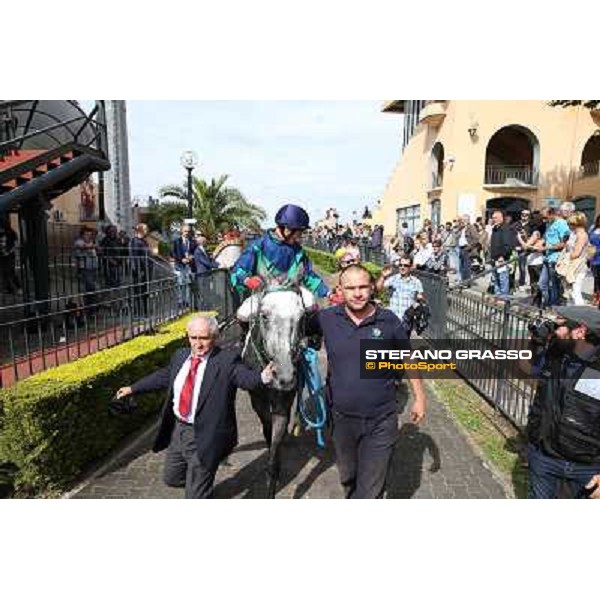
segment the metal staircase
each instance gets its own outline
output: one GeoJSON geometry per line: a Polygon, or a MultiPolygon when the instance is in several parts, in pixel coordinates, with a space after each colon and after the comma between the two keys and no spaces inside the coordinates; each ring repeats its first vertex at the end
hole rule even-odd
{"type": "Polygon", "coordinates": [[[33,276],[34,286],[23,299],[25,303],[49,299],[47,219],[53,200],[89,178],[92,173],[110,170],[107,147],[106,118],[103,101],[97,102],[94,109],[87,114],[76,101],[4,100],[0,103],[0,227],[4,227],[11,214],[17,217],[22,250],[22,262],[33,276]]]}

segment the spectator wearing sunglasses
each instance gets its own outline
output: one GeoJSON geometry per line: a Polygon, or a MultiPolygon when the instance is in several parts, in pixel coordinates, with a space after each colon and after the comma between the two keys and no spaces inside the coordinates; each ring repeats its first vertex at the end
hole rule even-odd
{"type": "Polygon", "coordinates": [[[411,274],[413,263],[412,259],[405,255],[398,261],[399,269],[399,273],[394,274],[393,267],[389,265],[384,267],[379,278],[376,281],[375,288],[377,292],[387,289],[391,290],[389,309],[397,315],[402,321],[406,312],[415,301],[424,299],[422,282],[419,279],[411,274]]]}

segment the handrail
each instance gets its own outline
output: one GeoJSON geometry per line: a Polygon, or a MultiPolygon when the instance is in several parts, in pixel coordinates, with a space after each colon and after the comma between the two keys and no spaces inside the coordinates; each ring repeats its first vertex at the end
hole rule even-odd
{"type": "Polygon", "coordinates": [[[12,139],[4,142],[0,143],[0,151],[6,146],[10,146],[15,144],[16,142],[23,141],[30,138],[40,135],[46,134],[48,132],[53,131],[59,128],[64,127],[67,125],[87,118],[86,116],[82,115],[83,116],[74,117],[65,121],[48,126],[40,130],[36,130],[32,132],[12,139]]]}

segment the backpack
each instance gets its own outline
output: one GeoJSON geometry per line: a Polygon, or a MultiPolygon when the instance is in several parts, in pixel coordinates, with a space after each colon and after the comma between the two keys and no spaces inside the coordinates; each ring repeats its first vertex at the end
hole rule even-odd
{"type": "Polygon", "coordinates": [[[600,464],[600,399],[590,395],[594,386],[600,393],[599,379],[583,379],[582,375],[589,369],[599,372],[595,375],[600,378],[600,362],[590,362],[563,352],[558,356],[548,360],[542,374],[541,381],[530,410],[527,427],[527,434],[529,441],[550,455],[581,464],[600,464]]]}

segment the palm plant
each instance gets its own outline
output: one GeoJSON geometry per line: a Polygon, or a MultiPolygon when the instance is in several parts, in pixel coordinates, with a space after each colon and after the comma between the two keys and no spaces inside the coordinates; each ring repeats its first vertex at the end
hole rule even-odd
{"type": "Polygon", "coordinates": [[[150,207],[146,215],[146,222],[151,230],[157,230],[163,233],[169,233],[175,228],[179,228],[183,222],[187,215],[187,205],[183,203],[174,201],[166,201],[150,207]]]}
{"type": "MultiPolygon", "coordinates": [[[[209,239],[214,239],[217,233],[236,226],[241,228],[260,229],[262,220],[266,218],[266,212],[259,206],[248,201],[238,189],[224,186],[229,175],[223,175],[216,179],[212,178],[209,182],[193,176],[192,181],[193,205],[193,215],[197,220],[200,228],[209,239]]],[[[158,191],[161,197],[175,197],[183,200],[187,200],[187,185],[165,185],[158,191]]]]}

